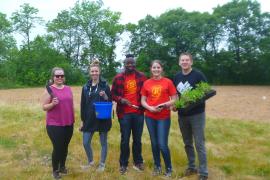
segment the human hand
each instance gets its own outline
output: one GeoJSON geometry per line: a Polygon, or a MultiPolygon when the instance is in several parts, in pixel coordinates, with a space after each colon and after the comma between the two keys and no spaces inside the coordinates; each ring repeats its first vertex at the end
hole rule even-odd
{"type": "Polygon", "coordinates": [[[149,106],[147,109],[151,112],[156,113],[154,112],[159,112],[163,109],[158,107],[159,106],[149,106]]]}
{"type": "Polygon", "coordinates": [[[79,131],[82,132],[83,125],[82,124],[79,128],[79,131]]]}
{"type": "Polygon", "coordinates": [[[99,95],[105,99],[106,100],[108,100],[108,97],[106,93],[105,94],[105,90],[104,92],[103,90],[99,92],[99,95]]]}
{"type": "Polygon", "coordinates": [[[126,105],[131,106],[131,105],[130,101],[126,100],[128,99],[122,98],[120,101],[121,103],[126,105]]]}
{"type": "Polygon", "coordinates": [[[56,97],[53,98],[51,104],[52,102],[53,106],[57,105],[59,102],[58,98],[56,97]]]}
{"type": "Polygon", "coordinates": [[[136,105],[131,104],[133,105],[130,106],[136,109],[139,109],[140,107],[136,105]]]}
{"type": "Polygon", "coordinates": [[[172,108],[170,107],[174,106],[168,101],[169,102],[162,103],[156,106],[159,108],[162,109],[164,108],[167,108],[168,110],[172,108]]]}
{"type": "Polygon", "coordinates": [[[174,113],[175,112],[177,111],[177,108],[174,106],[172,106],[171,109],[174,113]]]}
{"type": "Polygon", "coordinates": [[[166,104],[160,104],[156,106],[156,108],[161,109],[165,108],[166,106],[166,104]]]}

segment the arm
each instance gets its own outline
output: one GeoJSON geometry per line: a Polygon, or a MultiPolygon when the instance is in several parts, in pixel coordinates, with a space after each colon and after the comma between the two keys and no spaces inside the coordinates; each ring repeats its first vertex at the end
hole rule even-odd
{"type": "Polygon", "coordinates": [[[146,96],[142,96],[141,99],[141,103],[143,107],[151,112],[159,112],[162,110],[156,106],[149,106],[146,101],[146,96]]]}
{"type": "Polygon", "coordinates": [[[118,103],[121,104],[131,105],[131,103],[126,99],[120,96],[119,95],[117,91],[117,88],[119,88],[119,83],[118,85],[117,80],[115,77],[112,84],[111,94],[112,96],[112,100],[113,100],[118,103]]]}
{"type": "Polygon", "coordinates": [[[73,92],[72,91],[70,87],[71,92],[72,100],[73,114],[73,118],[75,121],[75,113],[74,100],[73,92]]]}
{"type": "Polygon", "coordinates": [[[106,101],[112,101],[110,89],[108,85],[106,85],[105,90],[101,90],[99,93],[100,96],[106,101]]]}
{"type": "Polygon", "coordinates": [[[57,98],[58,97],[55,97],[51,99],[51,95],[49,94],[47,90],[45,90],[43,94],[41,102],[42,106],[42,108],[44,111],[48,111],[55,107],[59,102],[57,98]]]}
{"type": "Polygon", "coordinates": [[[169,98],[170,100],[166,102],[159,105],[159,106],[162,105],[166,108],[171,108],[169,107],[174,106],[174,104],[177,98],[178,98],[177,91],[172,81],[171,82],[169,79],[168,84],[169,98]]]}
{"type": "Polygon", "coordinates": [[[165,108],[169,108],[174,105],[175,102],[178,97],[178,95],[176,94],[171,96],[170,95],[170,100],[164,103],[157,105],[160,106],[164,106],[165,108]]]}

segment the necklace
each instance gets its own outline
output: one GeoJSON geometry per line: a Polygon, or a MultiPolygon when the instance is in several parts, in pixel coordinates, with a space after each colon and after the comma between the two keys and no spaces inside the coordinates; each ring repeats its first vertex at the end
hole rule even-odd
{"type": "MultiPolygon", "coordinates": [[[[91,96],[92,92],[92,86],[93,88],[92,84],[89,89],[89,98],[91,96]]],[[[98,82],[96,85],[96,88],[93,93],[96,93],[98,88],[98,82]]]]}

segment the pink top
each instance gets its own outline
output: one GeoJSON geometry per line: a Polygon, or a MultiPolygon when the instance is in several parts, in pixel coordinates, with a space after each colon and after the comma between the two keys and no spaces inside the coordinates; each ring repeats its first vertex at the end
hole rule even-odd
{"type": "Polygon", "coordinates": [[[68,126],[73,124],[74,122],[74,116],[73,101],[73,97],[71,89],[69,86],[64,86],[64,88],[62,89],[58,89],[52,86],[50,86],[52,90],[54,96],[58,98],[59,102],[56,106],[54,106],[51,110],[47,111],[46,123],[47,125],[62,126],[68,126]]]}

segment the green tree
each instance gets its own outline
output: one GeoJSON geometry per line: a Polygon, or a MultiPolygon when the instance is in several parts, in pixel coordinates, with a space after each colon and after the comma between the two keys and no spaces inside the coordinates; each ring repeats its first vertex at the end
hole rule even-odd
{"type": "Polygon", "coordinates": [[[46,36],[42,37],[38,36],[30,43],[32,54],[32,60],[29,60],[26,52],[24,52],[28,50],[26,48],[22,48],[20,52],[21,56],[16,62],[18,68],[16,72],[18,76],[17,78],[20,83],[24,85],[36,86],[39,85],[44,85],[50,76],[50,71],[53,67],[58,66],[64,68],[66,76],[67,83],[72,84],[84,81],[81,71],[76,68],[72,67],[69,60],[62,54],[58,51],[53,48],[52,43],[53,45],[53,40],[50,36],[46,36]]]}
{"type": "Polygon", "coordinates": [[[131,33],[130,37],[131,41],[129,45],[129,51],[137,56],[137,63],[138,69],[144,72],[148,76],[150,76],[149,67],[152,60],[157,59],[163,59],[164,57],[164,51],[167,55],[167,52],[165,52],[167,49],[163,47],[160,41],[160,36],[157,31],[157,25],[156,20],[153,16],[147,15],[146,17],[138,22],[138,25],[133,24],[129,24],[126,26],[126,30],[131,33]]]}
{"type": "Polygon", "coordinates": [[[262,14],[262,18],[261,25],[262,23],[261,30],[261,34],[262,36],[259,43],[260,54],[258,59],[260,59],[262,63],[261,62],[257,72],[259,78],[257,79],[260,79],[262,84],[270,84],[270,13],[264,13],[262,14]]]}
{"type": "Polygon", "coordinates": [[[14,30],[21,34],[24,38],[26,41],[27,48],[30,53],[30,38],[31,30],[36,27],[36,24],[39,24],[43,22],[42,18],[37,16],[38,11],[39,10],[31,6],[27,3],[24,4],[20,6],[21,9],[13,13],[11,18],[14,28],[14,30]]]}
{"type": "Polygon", "coordinates": [[[8,60],[10,55],[10,51],[14,48],[16,48],[16,41],[14,39],[11,35],[12,30],[11,23],[6,19],[6,15],[2,13],[0,13],[0,61],[8,60]]]}
{"type": "Polygon", "coordinates": [[[57,18],[47,24],[47,29],[49,33],[54,38],[56,47],[59,51],[63,51],[67,59],[71,60],[71,62],[70,63],[77,67],[79,66],[80,60],[80,56],[81,50],[84,44],[83,34],[74,18],[71,15],[69,11],[65,10],[63,11],[57,15],[57,18]]]}
{"type": "Polygon", "coordinates": [[[9,82],[15,81],[15,76],[14,69],[16,68],[12,62],[12,61],[14,57],[17,53],[16,42],[14,38],[13,38],[11,34],[12,30],[11,24],[7,19],[5,14],[1,13],[0,14],[0,86],[2,86],[1,84],[5,85],[9,82]]]}
{"type": "Polygon", "coordinates": [[[114,51],[116,47],[116,43],[119,39],[119,37],[123,30],[123,25],[119,25],[120,13],[116,12],[113,12],[108,9],[103,8],[103,4],[102,1],[98,1],[94,2],[90,1],[82,1],[81,3],[77,2],[73,8],[69,11],[64,11],[59,14],[58,17],[48,24],[48,30],[53,36],[57,40],[56,45],[59,49],[64,51],[67,56],[71,58],[73,67],[78,67],[83,69],[87,69],[90,60],[94,58],[98,58],[102,63],[102,67],[103,75],[108,78],[112,78],[115,73],[115,67],[119,64],[114,61],[115,57],[114,51]]]}
{"type": "Polygon", "coordinates": [[[253,81],[258,78],[253,79],[254,75],[254,68],[260,63],[258,58],[259,52],[259,42],[261,38],[261,18],[260,5],[257,1],[243,0],[234,0],[226,4],[218,7],[214,9],[214,14],[222,20],[222,24],[226,32],[225,37],[225,41],[227,41],[228,52],[229,51],[233,53],[233,59],[231,59],[231,63],[235,79],[239,83],[247,83],[253,81]]]}

